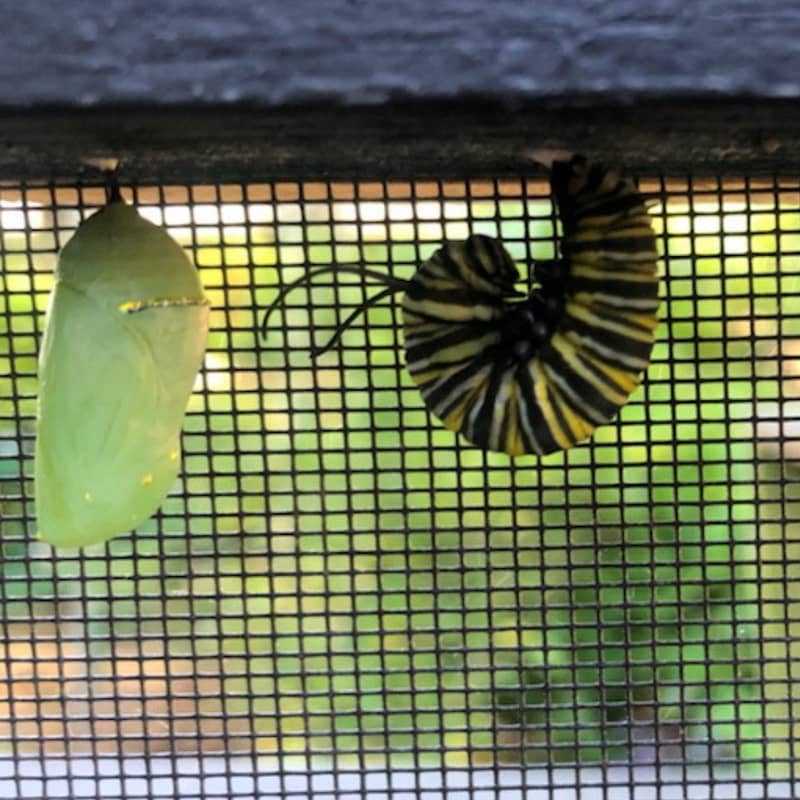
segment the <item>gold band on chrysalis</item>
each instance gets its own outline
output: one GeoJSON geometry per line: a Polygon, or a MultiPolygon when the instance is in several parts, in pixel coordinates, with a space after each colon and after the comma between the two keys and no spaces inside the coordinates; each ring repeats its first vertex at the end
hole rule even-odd
{"type": "Polygon", "coordinates": [[[124,302],[118,305],[118,310],[123,313],[130,314],[156,308],[171,307],[202,306],[209,306],[209,301],[205,298],[155,298],[148,300],[133,300],[124,302]]]}

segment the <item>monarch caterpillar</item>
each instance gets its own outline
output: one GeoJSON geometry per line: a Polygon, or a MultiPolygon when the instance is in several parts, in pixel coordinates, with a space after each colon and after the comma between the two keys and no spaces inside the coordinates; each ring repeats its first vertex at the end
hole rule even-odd
{"type": "Polygon", "coordinates": [[[59,255],[39,359],[38,427],[35,454],[35,495],[39,538],[55,546],[77,547],[100,542],[138,526],[158,508],[175,479],[179,468],[179,436],[185,409],[205,350],[209,310],[196,269],[177,242],[161,228],[143,219],[115,193],[108,205],[82,223],[59,255]]]}
{"type": "Polygon", "coordinates": [[[511,454],[545,454],[569,448],[591,436],[596,427],[612,420],[641,380],[654,344],[658,305],[657,253],[654,234],[644,202],[632,182],[580,156],[553,163],[550,182],[562,225],[561,260],[534,263],[535,288],[528,296],[514,288],[520,277],[512,258],[497,239],[473,234],[465,242],[445,244],[420,266],[408,282],[357,266],[323,267],[286,286],[264,316],[263,327],[265,334],[269,316],[288,292],[323,272],[339,269],[356,272],[387,286],[344,320],[325,347],[314,350],[315,356],[329,348],[358,314],[385,297],[401,290],[407,368],[430,411],[449,429],[460,433],[479,448],[511,454]]]}

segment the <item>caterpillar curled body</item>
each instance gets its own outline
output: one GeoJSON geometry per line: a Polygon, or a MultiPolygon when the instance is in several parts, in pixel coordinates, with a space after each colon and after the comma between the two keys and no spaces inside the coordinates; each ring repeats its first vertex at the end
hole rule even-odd
{"type": "MultiPolygon", "coordinates": [[[[534,263],[535,289],[527,296],[514,288],[520,277],[512,258],[498,240],[475,234],[462,243],[447,243],[424,262],[409,281],[401,281],[355,267],[351,269],[388,285],[366,305],[401,290],[407,368],[431,413],[449,428],[483,449],[518,455],[530,453],[543,454],[566,449],[588,438],[597,427],[612,420],[642,379],[654,343],[658,305],[657,255],[654,234],[643,199],[630,181],[577,155],[570,162],[555,162],[550,179],[563,229],[560,260],[534,263]]],[[[327,349],[351,321],[352,316],[338,329],[327,349]]]]}

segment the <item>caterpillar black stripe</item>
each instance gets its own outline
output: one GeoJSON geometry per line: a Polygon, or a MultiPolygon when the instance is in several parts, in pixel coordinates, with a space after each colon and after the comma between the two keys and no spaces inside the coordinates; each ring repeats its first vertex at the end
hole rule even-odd
{"type": "Polygon", "coordinates": [[[410,281],[402,281],[356,266],[322,268],[285,288],[263,320],[292,288],[329,269],[357,271],[388,286],[340,325],[330,342],[316,354],[330,348],[358,313],[393,292],[404,291],[403,314],[407,367],[429,410],[449,428],[481,448],[516,455],[564,450],[588,438],[599,425],[611,421],[643,378],[654,342],[659,301],[655,236],[643,201],[632,182],[579,156],[553,164],[551,183],[563,229],[560,260],[534,264],[535,289],[527,296],[515,289],[520,274],[500,241],[474,234],[464,242],[446,244],[422,264],[410,281]]]}

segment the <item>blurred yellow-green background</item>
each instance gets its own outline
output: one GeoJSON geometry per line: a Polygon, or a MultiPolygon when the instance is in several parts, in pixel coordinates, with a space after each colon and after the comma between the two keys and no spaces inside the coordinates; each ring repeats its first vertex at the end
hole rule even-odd
{"type": "Polygon", "coordinates": [[[355,275],[333,273],[290,295],[261,340],[260,316],[282,286],[315,265],[361,262],[404,278],[443,242],[475,231],[502,238],[525,272],[532,259],[554,257],[557,229],[547,185],[541,180],[171,187],[124,189],[124,194],[192,252],[213,305],[210,345],[185,424],[183,476],[156,519],[105,547],[56,552],[35,540],[32,462],[36,392],[36,352],[57,250],[103,198],[100,188],[0,189],[0,496],[2,519],[0,747],[15,753],[253,752],[290,759],[334,758],[341,764],[452,766],[500,763],[727,764],[751,775],[783,776],[796,760],[800,726],[800,205],[796,180],[642,179],[663,254],[661,325],[648,377],[614,423],[571,452],[515,459],[475,450],[430,419],[404,368],[398,308],[387,301],[356,321],[337,347],[313,362],[308,348],[326,341],[338,321],[376,291],[355,275]]]}

